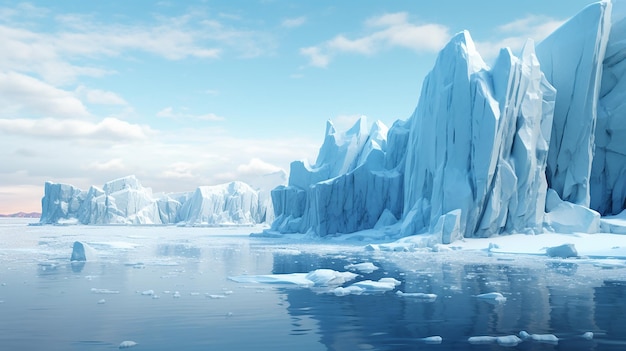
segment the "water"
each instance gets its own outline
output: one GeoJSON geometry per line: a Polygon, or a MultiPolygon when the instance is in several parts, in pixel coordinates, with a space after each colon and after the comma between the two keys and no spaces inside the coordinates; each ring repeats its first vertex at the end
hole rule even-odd
{"type": "Polygon", "coordinates": [[[528,350],[624,350],[626,346],[626,271],[603,267],[589,260],[561,260],[524,256],[489,256],[485,253],[373,253],[365,251],[362,243],[342,244],[314,243],[294,240],[249,238],[247,234],[256,228],[98,227],[27,227],[24,220],[1,220],[0,229],[0,350],[113,350],[125,339],[137,342],[136,350],[447,350],[493,350],[506,348],[496,344],[473,345],[468,342],[470,336],[499,336],[517,334],[522,330],[537,334],[555,334],[559,339],[558,345],[526,341],[509,349],[528,350]],[[344,265],[370,261],[381,269],[359,276],[358,280],[392,277],[402,282],[395,290],[437,294],[434,302],[396,295],[394,291],[380,294],[340,296],[290,285],[244,284],[229,280],[228,276],[309,272],[322,267],[344,272],[344,265]],[[71,246],[76,239],[88,242],[99,251],[100,261],[70,265],[71,246]],[[479,300],[475,295],[495,291],[502,293],[507,299],[503,305],[479,300]],[[428,344],[423,337],[442,336],[441,344],[428,344]],[[583,332],[594,332],[593,340],[582,339],[583,332]]]}

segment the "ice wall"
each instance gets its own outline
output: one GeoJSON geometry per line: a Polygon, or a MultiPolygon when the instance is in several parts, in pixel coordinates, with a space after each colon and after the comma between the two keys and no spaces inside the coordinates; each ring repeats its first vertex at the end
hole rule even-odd
{"type": "Polygon", "coordinates": [[[603,1],[588,6],[545,39],[537,47],[537,53],[542,69],[548,80],[557,90],[557,94],[551,140],[548,157],[547,174],[549,185],[563,200],[589,207],[590,203],[590,180],[594,149],[594,138],[596,127],[598,100],[601,82],[603,63],[611,25],[611,2],[603,1]]]}
{"type": "Polygon", "coordinates": [[[622,18],[617,20],[612,26],[603,64],[603,71],[598,105],[596,130],[595,135],[595,152],[591,174],[591,207],[603,214],[619,214],[626,206],[626,50],[626,19],[622,18]]]}
{"type": "Polygon", "coordinates": [[[456,35],[440,53],[433,69],[425,79],[418,105],[410,121],[410,132],[407,150],[404,189],[405,196],[403,234],[441,231],[443,243],[464,237],[493,235],[506,231],[542,231],[543,211],[547,187],[544,174],[549,143],[555,92],[540,70],[532,42],[527,43],[519,59],[507,49],[502,49],[492,70],[483,61],[467,31],[456,35]]]}
{"type": "Polygon", "coordinates": [[[42,200],[42,213],[40,224],[55,224],[62,220],[74,220],[83,224],[106,225],[110,224],[131,225],[163,224],[212,225],[253,224],[265,222],[271,207],[268,195],[259,196],[260,192],[241,182],[235,182],[214,186],[203,186],[190,193],[153,194],[150,188],[144,188],[133,175],[108,182],[101,188],[93,186],[86,192],[69,185],[46,182],[45,194],[42,200]]]}
{"type": "Polygon", "coordinates": [[[296,161],[291,164],[291,170],[288,187],[277,187],[271,192],[276,217],[271,230],[282,232],[306,232],[311,229],[320,236],[338,233],[348,233],[373,227],[385,210],[399,218],[402,211],[402,172],[396,168],[402,157],[394,152],[392,160],[387,157],[387,135],[393,135],[393,145],[402,144],[402,124],[395,125],[390,132],[382,122],[375,122],[369,130],[365,117],[361,117],[349,131],[337,132],[331,121],[327,123],[325,139],[314,165],[310,165],[305,161],[296,161]]]}

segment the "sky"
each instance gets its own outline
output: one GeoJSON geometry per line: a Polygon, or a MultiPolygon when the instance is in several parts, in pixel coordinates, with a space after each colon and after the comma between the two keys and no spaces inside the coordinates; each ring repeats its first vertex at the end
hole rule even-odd
{"type": "Polygon", "coordinates": [[[81,0],[20,2],[0,0],[0,213],[40,211],[45,181],[73,184],[82,189],[128,175],[136,175],[142,184],[158,192],[191,191],[202,185],[214,185],[237,180],[253,183],[262,175],[282,170],[288,173],[291,161],[305,159],[313,163],[323,140],[326,122],[331,119],[339,131],[347,129],[360,116],[391,126],[395,120],[409,118],[419,98],[422,81],[435,62],[437,53],[455,33],[467,28],[488,64],[504,45],[518,52],[529,37],[538,42],[588,4],[589,0],[468,1],[464,0],[418,1],[329,0],[311,1],[252,0],[232,1],[85,1],[81,0]]]}

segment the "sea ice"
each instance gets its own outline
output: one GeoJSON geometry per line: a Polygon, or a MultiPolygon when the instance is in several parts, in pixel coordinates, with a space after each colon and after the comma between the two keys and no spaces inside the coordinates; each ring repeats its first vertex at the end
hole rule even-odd
{"type": "Polygon", "coordinates": [[[501,293],[495,292],[490,292],[492,293],[487,293],[476,295],[477,298],[482,300],[499,304],[501,304],[505,303],[507,299],[501,293]]]}
{"type": "Polygon", "coordinates": [[[130,348],[135,346],[139,344],[133,341],[124,341],[120,343],[118,348],[121,349],[130,348]]]}
{"type": "Polygon", "coordinates": [[[574,245],[575,244],[563,244],[563,245],[552,247],[547,248],[546,251],[547,255],[551,257],[558,257],[562,258],[577,257],[578,253],[574,245]]]}
{"type": "Polygon", "coordinates": [[[362,262],[364,263],[352,264],[347,265],[343,268],[350,270],[354,270],[359,272],[362,273],[368,274],[373,272],[379,269],[379,268],[372,263],[370,262],[362,262]]]}

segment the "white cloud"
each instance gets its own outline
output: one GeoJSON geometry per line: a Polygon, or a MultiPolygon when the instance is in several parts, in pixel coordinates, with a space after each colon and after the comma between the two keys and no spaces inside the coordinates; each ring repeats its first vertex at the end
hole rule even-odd
{"type": "Polygon", "coordinates": [[[187,112],[176,111],[171,107],[167,107],[157,112],[156,117],[175,119],[188,119],[192,120],[213,121],[223,121],[226,119],[213,113],[201,114],[200,115],[187,113],[187,112]]]}
{"type": "Polygon", "coordinates": [[[499,38],[488,41],[480,41],[475,44],[483,57],[487,59],[493,58],[497,56],[501,48],[508,47],[515,53],[519,52],[528,39],[533,39],[537,44],[544,39],[566,21],[560,20],[545,16],[533,15],[529,15],[525,17],[505,24],[498,27],[495,32],[499,34],[499,38]]]}
{"type": "Polygon", "coordinates": [[[6,106],[14,106],[13,110],[27,113],[32,112],[45,116],[63,118],[77,118],[86,117],[90,115],[83,103],[70,92],[55,87],[49,84],[30,76],[14,72],[0,73],[0,101],[6,106]]]}
{"type": "Polygon", "coordinates": [[[330,62],[330,55],[322,53],[322,49],[318,47],[308,47],[300,49],[300,54],[309,57],[309,63],[311,66],[320,67],[322,68],[327,67],[330,62]]]}
{"type": "Polygon", "coordinates": [[[51,118],[35,119],[0,119],[0,133],[42,138],[110,140],[112,141],[127,140],[142,140],[147,138],[148,134],[153,133],[149,127],[129,123],[115,118],[110,117],[96,123],[82,120],[57,119],[51,118]]]}
{"type": "Polygon", "coordinates": [[[84,86],[79,86],[76,90],[77,94],[85,98],[87,102],[92,104],[105,105],[112,105],[125,106],[129,104],[120,96],[113,92],[95,89],[88,88],[84,86]]]}
{"type": "Polygon", "coordinates": [[[299,27],[305,24],[307,20],[305,16],[302,16],[294,18],[289,18],[285,19],[281,22],[281,26],[288,28],[294,28],[299,27]]]}
{"type": "Polygon", "coordinates": [[[351,39],[345,35],[341,34],[321,44],[300,49],[301,54],[308,57],[310,66],[326,67],[334,56],[343,53],[352,53],[366,55],[372,55],[384,50],[396,47],[406,48],[418,52],[425,52],[434,53],[442,48],[450,37],[449,28],[443,25],[430,23],[424,24],[416,24],[409,22],[408,14],[404,12],[399,12],[371,18],[365,21],[365,26],[368,34],[351,39]]]}
{"type": "Polygon", "coordinates": [[[99,171],[122,171],[126,169],[126,167],[123,162],[122,158],[116,158],[105,162],[95,162],[91,163],[85,167],[85,169],[99,171]]]}
{"type": "MultiPolygon", "coordinates": [[[[175,162],[170,164],[167,169],[162,172],[162,177],[169,179],[193,179],[199,177],[198,171],[202,168],[201,164],[197,162],[193,163],[189,162],[175,162]]],[[[190,191],[193,189],[189,189],[190,191]]]]}
{"type": "MultiPolygon", "coordinates": [[[[222,57],[225,51],[231,51],[242,57],[255,57],[272,51],[276,46],[272,36],[264,32],[235,28],[224,25],[218,21],[207,19],[207,13],[192,12],[176,17],[157,17],[152,24],[100,23],[97,16],[69,14],[55,16],[50,15],[58,25],[48,27],[48,32],[32,29],[23,19],[27,17],[27,9],[10,8],[4,10],[5,23],[0,25],[0,68],[39,75],[46,81],[56,84],[67,84],[75,82],[79,76],[100,77],[114,72],[98,66],[99,60],[112,57],[130,56],[137,52],[149,53],[170,60],[181,60],[187,58],[214,59],[222,57]],[[92,64],[85,64],[85,58],[92,64]]],[[[0,10],[0,19],[4,14],[0,10]]]]}
{"type": "Polygon", "coordinates": [[[272,164],[265,162],[258,158],[253,158],[246,164],[242,164],[237,167],[237,172],[244,175],[263,175],[280,171],[281,168],[272,164]]]}

